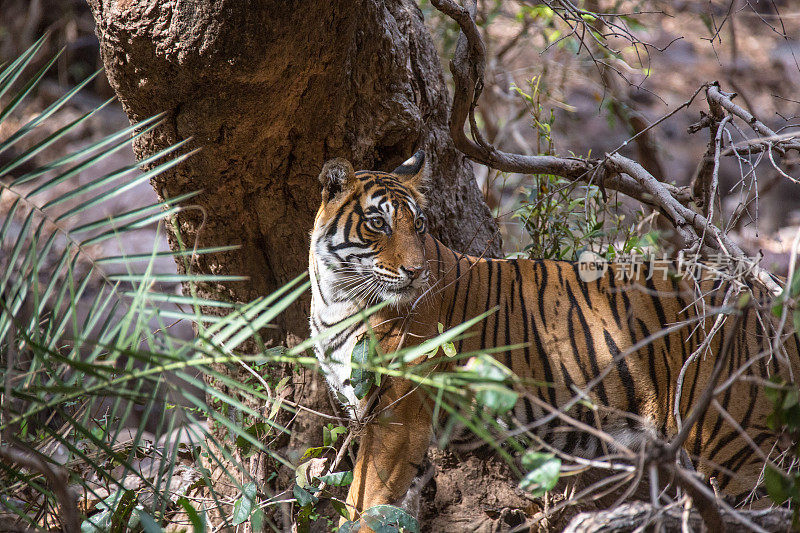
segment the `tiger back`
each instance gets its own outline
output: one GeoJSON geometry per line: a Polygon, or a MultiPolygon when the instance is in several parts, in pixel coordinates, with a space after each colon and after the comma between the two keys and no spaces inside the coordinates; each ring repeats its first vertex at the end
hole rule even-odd
{"type": "MultiPolygon", "coordinates": [[[[706,387],[717,359],[724,356],[725,367],[716,383],[726,385],[715,397],[717,408],[709,407],[689,432],[683,448],[697,471],[715,478],[721,491],[741,500],[754,492],[764,468],[764,457],[777,457],[776,438],[765,422],[773,406],[764,393],[763,381],[779,375],[791,381],[800,369],[798,336],[789,330],[777,332],[775,322],[751,306],[723,321],[720,312],[730,313],[737,298],[731,284],[709,279],[696,283],[643,268],[636,276],[626,275],[617,264],[593,281],[582,280],[579,263],[545,260],[497,260],[472,257],[453,251],[428,234],[424,208],[424,155],[420,152],[391,173],[355,171],[345,160],[330,161],[322,170],[323,199],[312,233],[309,265],[312,281],[311,330],[315,335],[382,301],[391,303],[370,317],[369,327],[378,336],[384,354],[437,336],[439,323],[449,329],[496,308],[456,342],[459,354],[503,346],[517,346],[495,357],[520,378],[534,384],[515,406],[514,417],[530,424],[545,442],[569,454],[590,458],[601,453],[602,443],[585,432],[577,434],[552,415],[553,409],[571,403],[570,417],[610,435],[619,445],[638,450],[651,437],[669,438],[675,435],[706,387]],[[598,410],[573,401],[584,390],[598,410]]],[[[353,516],[374,505],[401,502],[431,441],[433,402],[422,389],[401,378],[385,379],[372,405],[358,399],[350,382],[352,350],[369,326],[359,322],[317,344],[316,351],[331,388],[341,395],[353,417],[379,413],[379,423],[370,423],[363,432],[347,502],[353,516]]],[[[445,370],[456,363],[442,360],[438,369],[445,370]]]]}

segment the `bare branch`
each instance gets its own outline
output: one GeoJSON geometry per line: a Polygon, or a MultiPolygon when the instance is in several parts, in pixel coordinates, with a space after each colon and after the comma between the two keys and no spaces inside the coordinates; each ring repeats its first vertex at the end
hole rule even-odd
{"type": "MultiPolygon", "coordinates": [[[[724,232],[712,225],[708,219],[686,206],[694,198],[688,187],[680,188],[660,182],[639,164],[616,153],[608,154],[604,160],[596,160],[550,156],[533,156],[503,152],[486,142],[476,124],[474,113],[483,85],[483,75],[485,63],[485,48],[474,20],[475,2],[467,0],[468,7],[459,6],[452,0],[432,0],[433,6],[457,22],[462,30],[450,66],[455,86],[449,126],[455,146],[472,160],[501,171],[528,174],[554,174],[567,178],[596,184],[603,188],[615,190],[643,203],[657,208],[669,218],[686,247],[699,251],[722,252],[738,260],[747,260],[745,254],[724,232]],[[467,137],[464,126],[468,119],[473,139],[467,137]]],[[[775,134],[751,116],[733,103],[713,85],[707,88],[709,100],[763,130],[766,135],[775,134]]],[[[754,278],[775,295],[783,290],[768,273],[756,266],[753,270],[754,278]]]]}
{"type": "Polygon", "coordinates": [[[75,496],[68,488],[69,474],[67,470],[59,466],[48,462],[34,453],[26,451],[13,444],[0,445],[0,458],[13,463],[19,466],[44,475],[51,487],[60,507],[60,519],[65,531],[71,533],[80,531],[80,517],[75,496]]]}
{"type": "MultiPolygon", "coordinates": [[[[500,151],[486,142],[475,125],[474,110],[483,85],[483,74],[485,62],[485,49],[476,25],[470,15],[470,11],[449,0],[433,0],[432,5],[455,20],[462,29],[451,65],[455,87],[450,119],[450,132],[456,147],[474,161],[504,172],[512,172],[528,174],[553,174],[568,178],[597,184],[602,187],[618,191],[647,205],[656,206],[650,198],[643,194],[635,181],[624,175],[607,175],[599,160],[583,159],[567,157],[522,155],[500,151]],[[471,130],[476,140],[468,139],[463,127],[469,118],[471,130]]],[[[691,194],[688,188],[662,184],[670,196],[687,205],[691,200],[691,194]]]]}
{"type": "MultiPolygon", "coordinates": [[[[470,116],[474,117],[474,108],[483,86],[483,75],[485,63],[485,49],[478,30],[470,13],[474,11],[474,2],[469,3],[471,11],[458,5],[451,0],[432,0],[433,6],[450,17],[458,23],[462,31],[459,37],[454,56],[450,66],[455,86],[450,118],[450,132],[456,147],[466,155],[477,162],[502,171],[537,174],[556,174],[567,178],[589,180],[599,161],[550,156],[529,156],[502,152],[484,142],[480,143],[468,138],[464,131],[464,126],[470,116]]],[[[472,134],[479,138],[480,133],[473,129],[472,134]]]]}
{"type": "Polygon", "coordinates": [[[693,195],[698,205],[702,210],[704,215],[708,214],[712,192],[711,189],[712,175],[716,166],[715,159],[717,152],[716,145],[717,136],[720,121],[724,118],[721,106],[709,99],[710,116],[703,114],[701,121],[689,127],[689,133],[694,133],[708,126],[710,135],[707,149],[699,164],[691,183],[693,195]]]}
{"type": "MultiPolygon", "coordinates": [[[[631,531],[648,524],[657,516],[661,517],[667,531],[680,531],[685,520],[688,531],[699,531],[701,527],[701,519],[696,512],[687,512],[684,518],[682,509],[675,508],[655,510],[652,505],[642,502],[631,502],[606,511],[580,513],[571,520],[564,533],[595,533],[617,531],[631,531]]],[[[791,510],[782,508],[762,511],[741,511],[737,513],[746,517],[750,522],[767,531],[786,531],[786,524],[791,523],[791,510]]],[[[723,513],[722,517],[725,531],[734,531],[742,528],[740,522],[733,519],[728,513],[723,513]]]]}
{"type": "MultiPolygon", "coordinates": [[[[721,251],[737,260],[748,261],[747,257],[738,245],[733,242],[725,233],[715,226],[705,217],[683,205],[672,196],[663,185],[636,162],[617,154],[609,154],[607,158],[607,163],[610,168],[620,173],[625,173],[634,178],[646,192],[652,195],[661,209],[670,219],[682,239],[690,246],[695,247],[698,251],[705,247],[712,251],[721,251]],[[709,235],[711,239],[703,239],[703,235],[709,235]]],[[[771,274],[755,264],[752,270],[753,277],[775,295],[779,294],[783,291],[771,274]]]]}
{"type": "MultiPolygon", "coordinates": [[[[707,96],[710,102],[715,102],[721,106],[730,113],[744,120],[756,133],[765,138],[778,136],[778,134],[756,118],[749,112],[736,104],[731,99],[736,96],[735,93],[725,93],[720,90],[718,84],[711,84],[707,90],[707,96]]],[[[782,154],[787,150],[796,150],[800,152],[800,141],[796,141],[793,137],[786,140],[780,140],[776,142],[775,150],[782,154]]]]}
{"type": "MultiPolygon", "coordinates": [[[[726,338],[708,381],[703,391],[691,412],[687,417],[679,432],[670,442],[666,451],[672,458],[678,453],[678,449],[682,447],[692,428],[699,418],[704,415],[714,397],[716,383],[725,365],[735,335],[731,334],[726,338]]],[[[741,320],[741,314],[736,317],[731,331],[738,331],[738,327],[741,320]]]]}

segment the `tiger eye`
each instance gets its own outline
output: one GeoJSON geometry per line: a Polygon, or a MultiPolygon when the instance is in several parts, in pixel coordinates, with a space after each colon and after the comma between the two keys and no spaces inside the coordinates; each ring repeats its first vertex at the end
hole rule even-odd
{"type": "Polygon", "coordinates": [[[374,217],[369,220],[369,224],[373,227],[372,228],[379,231],[384,229],[386,225],[385,221],[383,218],[379,217],[374,217]]]}
{"type": "Polygon", "coordinates": [[[425,223],[423,219],[418,217],[415,221],[415,227],[416,231],[421,232],[423,232],[425,227],[425,223]]]}

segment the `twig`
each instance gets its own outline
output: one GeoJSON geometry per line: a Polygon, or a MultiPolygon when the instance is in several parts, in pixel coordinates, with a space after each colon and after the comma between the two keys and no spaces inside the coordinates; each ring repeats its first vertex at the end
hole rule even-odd
{"type": "Polygon", "coordinates": [[[660,465],[660,470],[666,473],[671,470],[674,474],[678,483],[692,499],[709,531],[724,531],[723,521],[716,503],[718,502],[713,493],[708,490],[699,480],[682,468],[673,463],[668,466],[664,464],[660,465]]]}
{"type": "MultiPolygon", "coordinates": [[[[680,237],[690,246],[696,247],[699,251],[701,243],[713,251],[719,251],[739,261],[748,261],[748,257],[744,253],[727,235],[711,223],[707,218],[683,205],[668,193],[654,177],[636,162],[617,154],[610,154],[607,159],[610,167],[618,172],[623,172],[634,178],[645,190],[653,196],[666,216],[669,217],[680,237]],[[703,242],[701,236],[707,232],[712,238],[707,242],[703,242]]],[[[771,274],[755,264],[751,271],[753,277],[773,294],[777,295],[782,292],[782,288],[776,283],[771,274]]]]}
{"type": "MultiPolygon", "coordinates": [[[[609,154],[602,160],[595,160],[550,156],[532,156],[502,152],[486,142],[476,125],[474,113],[478,98],[483,88],[483,76],[485,61],[485,48],[473,18],[474,2],[468,2],[468,8],[461,7],[452,0],[432,0],[433,6],[457,22],[461,29],[453,60],[450,64],[454,82],[454,93],[449,125],[452,138],[456,147],[474,161],[502,171],[526,174],[554,174],[571,179],[598,183],[601,188],[610,188],[648,205],[656,207],[668,216],[687,247],[701,251],[704,244],[711,252],[719,251],[738,260],[748,260],[742,250],[719,229],[711,225],[709,220],[686,206],[692,199],[690,188],[680,188],[660,182],[636,162],[614,153],[609,154]],[[469,119],[473,140],[467,137],[463,127],[469,119]],[[711,234],[710,242],[704,242],[702,235],[711,234]]],[[[730,112],[747,120],[751,115],[734,104],[713,85],[707,88],[708,97],[730,112]]],[[[783,290],[766,271],[755,266],[752,271],[753,277],[775,295],[783,290]]],[[[767,128],[764,132],[769,135],[775,134],[767,128]]]]}
{"type": "MultiPolygon", "coordinates": [[[[347,451],[351,443],[354,436],[357,432],[351,428],[343,442],[332,464],[328,469],[327,474],[333,473],[340,463],[347,451]]],[[[364,421],[354,421],[354,423],[358,423],[364,425],[369,423],[369,413],[377,400],[379,393],[379,387],[374,387],[364,403],[363,413],[367,415],[368,419],[364,421]]],[[[317,496],[327,487],[327,483],[323,481],[315,492],[317,496]]]]}
{"type": "Polygon", "coordinates": [[[691,183],[694,198],[700,207],[704,215],[708,214],[710,199],[712,194],[711,185],[713,169],[718,167],[714,164],[717,143],[716,141],[720,123],[723,118],[723,111],[721,106],[707,97],[711,114],[707,115],[701,113],[702,117],[700,122],[689,127],[689,133],[695,133],[704,127],[709,127],[709,140],[707,149],[699,164],[691,183]]]}
{"type": "MultiPolygon", "coordinates": [[[[43,475],[48,481],[59,504],[60,512],[59,517],[66,533],[80,532],[80,521],[76,497],[68,488],[69,472],[63,467],[49,462],[42,456],[24,449],[23,445],[6,429],[0,435],[2,439],[0,443],[0,458],[43,475]]],[[[11,379],[13,375],[12,371],[17,360],[16,346],[17,338],[17,325],[12,315],[10,320],[9,339],[6,350],[7,365],[1,409],[4,423],[8,424],[11,418],[11,379]]]]}
{"type": "MultiPolygon", "coordinates": [[[[740,524],[745,526],[758,533],[767,533],[767,531],[753,522],[742,513],[738,512],[732,508],[723,500],[717,499],[712,491],[695,477],[689,474],[683,468],[675,468],[675,472],[683,483],[684,488],[688,487],[692,487],[692,491],[699,495],[706,500],[715,502],[724,512],[728,516],[740,524]]],[[[720,522],[720,529],[711,529],[711,531],[724,531],[725,529],[720,522]]],[[[692,498],[696,503],[696,498],[692,498]]]]}
{"type": "MultiPolygon", "coordinates": [[[[354,432],[349,431],[338,452],[333,462],[329,468],[327,474],[333,473],[340,463],[348,449],[354,436],[354,432]]],[[[323,481],[315,493],[317,496],[322,493],[327,486],[327,483],[323,481]]]]}
{"type": "Polygon", "coordinates": [[[33,453],[23,450],[13,443],[9,443],[0,447],[0,457],[21,467],[40,473],[46,477],[59,504],[60,512],[59,517],[66,533],[76,533],[80,531],[80,522],[76,498],[68,488],[69,475],[68,471],[62,467],[48,462],[33,453]]]}
{"type": "MultiPolygon", "coordinates": [[[[709,100],[718,104],[730,113],[742,119],[757,133],[763,137],[776,137],[778,134],[756,118],[749,112],[731,101],[736,93],[725,93],[720,90],[718,84],[711,84],[707,90],[707,96],[709,100]]],[[[782,141],[780,145],[774,147],[777,151],[783,155],[786,150],[796,150],[800,152],[800,142],[796,141],[792,140],[782,141]]]]}
{"type": "Polygon", "coordinates": [[[754,138],[739,142],[723,150],[721,156],[729,156],[746,150],[749,155],[766,150],[774,143],[779,143],[793,141],[800,138],[800,132],[793,132],[791,133],[777,134],[770,136],[754,138]]]}
{"type": "Polygon", "coordinates": [[[741,321],[741,314],[738,314],[730,331],[732,332],[726,338],[707,383],[702,393],[691,412],[684,422],[683,426],[676,436],[669,443],[665,452],[671,457],[675,457],[680,447],[682,447],[690,431],[699,418],[705,413],[714,397],[716,383],[725,365],[726,359],[729,355],[730,348],[738,330],[738,327],[741,321]]]}
{"type": "MultiPolygon", "coordinates": [[[[643,502],[631,502],[623,504],[616,508],[598,512],[583,512],[572,518],[563,533],[595,533],[615,531],[631,531],[648,524],[656,512],[650,504],[643,502]]],[[[690,512],[691,503],[688,499],[680,508],[664,509],[660,514],[668,531],[699,531],[701,527],[701,520],[695,512],[690,512]]],[[[768,531],[786,531],[786,524],[791,523],[791,510],[782,508],[768,510],[748,511],[741,511],[737,514],[744,516],[753,524],[768,531]]],[[[733,531],[741,529],[741,523],[726,513],[722,513],[724,531],[733,531]]]]}

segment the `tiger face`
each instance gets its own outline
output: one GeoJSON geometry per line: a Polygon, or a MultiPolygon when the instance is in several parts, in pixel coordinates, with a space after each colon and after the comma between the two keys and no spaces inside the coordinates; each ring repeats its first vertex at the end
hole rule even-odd
{"type": "Polygon", "coordinates": [[[327,162],[319,176],[323,186],[321,206],[317,214],[311,237],[311,250],[318,267],[316,275],[324,278],[331,294],[326,295],[337,302],[344,302],[372,304],[385,301],[398,305],[409,303],[419,296],[428,282],[429,271],[424,251],[424,241],[428,223],[423,212],[424,198],[420,190],[424,180],[424,152],[419,152],[391,173],[362,171],[354,172],[351,164],[342,158],[327,162]]]}

